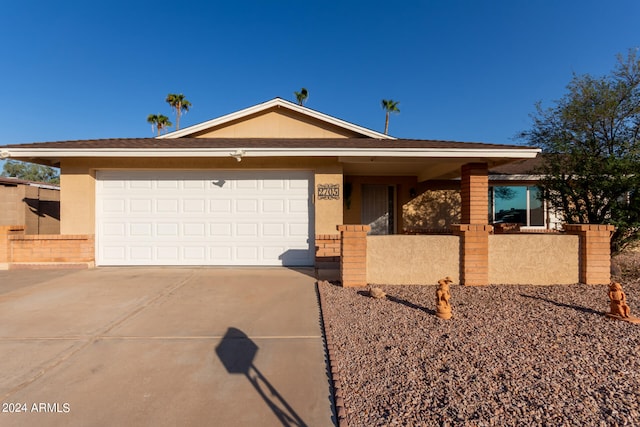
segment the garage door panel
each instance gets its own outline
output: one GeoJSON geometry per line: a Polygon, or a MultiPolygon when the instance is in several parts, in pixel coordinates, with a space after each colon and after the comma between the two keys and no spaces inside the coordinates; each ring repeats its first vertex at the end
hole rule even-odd
{"type": "Polygon", "coordinates": [[[129,246],[129,256],[131,260],[140,262],[151,263],[153,260],[153,247],[149,246],[129,246]]]}
{"type": "Polygon", "coordinates": [[[218,237],[231,237],[232,235],[232,226],[229,222],[225,224],[211,224],[210,232],[211,236],[218,237]]]}
{"type": "Polygon", "coordinates": [[[176,246],[158,246],[156,250],[157,259],[162,262],[175,260],[179,258],[180,248],[176,246]]]}
{"type": "Polygon", "coordinates": [[[187,199],[183,201],[183,212],[186,213],[201,213],[199,214],[205,213],[205,200],[199,199],[187,199]]]}
{"type": "Polygon", "coordinates": [[[156,201],[156,213],[161,214],[175,214],[179,213],[179,201],[175,199],[161,199],[156,201]]]}
{"type": "Polygon", "coordinates": [[[153,227],[151,223],[129,223],[129,236],[136,237],[145,237],[150,238],[153,234],[153,227]]]}
{"type": "Polygon", "coordinates": [[[206,232],[206,228],[207,230],[206,224],[202,223],[185,223],[183,232],[184,236],[191,237],[205,237],[207,233],[206,232]]]}
{"type": "Polygon", "coordinates": [[[162,237],[170,237],[174,238],[179,236],[179,223],[160,223],[156,225],[156,235],[162,237]]]}
{"type": "Polygon", "coordinates": [[[215,213],[231,213],[232,211],[232,201],[229,199],[222,199],[220,200],[216,200],[210,201],[210,212],[215,213]]]}
{"type": "Polygon", "coordinates": [[[236,200],[235,207],[236,212],[241,213],[258,214],[258,201],[253,199],[249,200],[239,199],[241,200],[236,200]]]}
{"type": "Polygon", "coordinates": [[[116,171],[97,171],[97,260],[99,265],[313,265],[313,213],[310,209],[311,184],[312,180],[310,172],[274,171],[152,171],[138,172],[116,171]]]}

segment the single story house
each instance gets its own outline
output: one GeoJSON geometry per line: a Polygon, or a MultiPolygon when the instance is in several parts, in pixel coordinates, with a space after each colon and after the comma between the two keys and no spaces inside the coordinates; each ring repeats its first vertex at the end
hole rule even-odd
{"type": "MultiPolygon", "coordinates": [[[[98,266],[131,265],[314,266],[321,272],[338,271],[344,284],[377,283],[398,277],[399,283],[433,282],[440,274],[452,276],[467,284],[481,284],[510,275],[490,275],[486,241],[493,228],[489,223],[489,170],[520,160],[535,158],[540,150],[526,146],[395,138],[278,98],[218,118],[154,138],[110,139],[46,142],[4,146],[4,157],[61,167],[61,235],[85,236],[95,246],[93,261],[98,266]],[[403,236],[407,221],[406,206],[426,189],[433,188],[457,178],[460,191],[460,220],[452,236],[403,236]],[[484,249],[479,251],[468,245],[479,235],[484,249]],[[427,273],[416,266],[427,264],[433,267],[427,273]],[[375,238],[394,237],[379,244],[374,243],[375,238]],[[419,259],[432,253],[434,263],[419,259]],[[399,263],[397,253],[403,253],[406,260],[399,263]],[[417,237],[445,239],[429,242],[417,237]],[[379,270],[387,272],[377,276],[368,273],[379,270]]],[[[575,281],[578,281],[578,238],[566,242],[575,254],[575,281]]]]}

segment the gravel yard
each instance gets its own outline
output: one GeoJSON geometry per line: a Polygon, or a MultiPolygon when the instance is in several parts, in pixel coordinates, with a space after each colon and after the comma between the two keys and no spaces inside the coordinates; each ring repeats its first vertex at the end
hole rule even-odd
{"type": "MultiPolygon", "coordinates": [[[[640,326],[606,319],[608,300],[606,286],[498,286],[476,287],[451,286],[452,320],[442,320],[435,317],[435,284],[422,286],[379,286],[388,294],[385,300],[370,299],[363,288],[341,288],[322,281],[319,285],[327,338],[333,345],[334,366],[339,372],[348,426],[376,426],[397,425],[420,426],[502,426],[506,425],[607,426],[640,425],[640,326]]],[[[621,280],[633,315],[640,317],[640,263],[637,255],[619,261],[623,274],[621,280]]]]}

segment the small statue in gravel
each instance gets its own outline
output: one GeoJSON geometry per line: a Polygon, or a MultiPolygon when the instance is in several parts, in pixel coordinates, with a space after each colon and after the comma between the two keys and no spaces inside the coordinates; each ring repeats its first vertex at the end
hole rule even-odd
{"type": "Polygon", "coordinates": [[[452,312],[451,307],[449,302],[450,298],[449,284],[453,282],[448,276],[438,281],[438,287],[436,291],[436,317],[443,319],[450,319],[452,316],[452,312]]]}
{"type": "Polygon", "coordinates": [[[607,317],[615,319],[622,320],[633,323],[640,323],[640,318],[635,317],[630,315],[630,309],[626,302],[626,295],[621,286],[620,283],[612,282],[609,286],[609,290],[608,294],[610,301],[610,313],[607,313],[607,317]]]}

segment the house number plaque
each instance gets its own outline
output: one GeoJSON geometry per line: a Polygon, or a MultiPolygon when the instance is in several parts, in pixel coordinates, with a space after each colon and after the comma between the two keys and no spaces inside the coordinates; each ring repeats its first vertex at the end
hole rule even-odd
{"type": "Polygon", "coordinates": [[[317,198],[320,200],[336,200],[340,199],[339,184],[318,184],[317,191],[317,198]]]}

